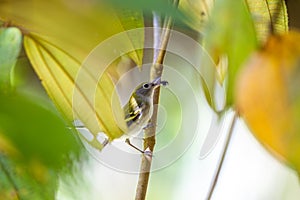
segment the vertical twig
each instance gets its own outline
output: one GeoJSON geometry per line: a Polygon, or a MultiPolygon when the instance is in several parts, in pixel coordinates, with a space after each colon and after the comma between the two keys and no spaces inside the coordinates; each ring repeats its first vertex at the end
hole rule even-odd
{"type": "Polygon", "coordinates": [[[222,169],[223,163],[225,159],[229,145],[229,144],[231,140],[235,124],[238,116],[236,112],[235,111],[230,127],[229,132],[227,136],[225,145],[220,159],[214,176],[213,179],[212,183],[210,187],[208,195],[206,199],[209,200],[210,200],[212,196],[218,181],[219,176],[222,169]]]}
{"type": "MultiPolygon", "coordinates": [[[[158,50],[159,52],[151,67],[150,78],[151,81],[157,78],[162,76],[163,68],[163,62],[165,57],[167,45],[169,40],[170,35],[173,22],[172,18],[168,15],[165,19],[164,28],[162,33],[161,38],[160,46],[158,50]]],[[[141,161],[140,172],[136,191],[136,195],[135,200],[144,200],[146,197],[151,167],[152,159],[147,156],[143,155],[141,161]]],[[[144,135],[144,149],[149,148],[152,152],[154,151],[155,141],[156,126],[151,126],[145,130],[144,135]]],[[[158,111],[157,106],[154,106],[152,118],[150,120],[151,124],[157,124],[157,115],[158,111]]],[[[153,98],[153,104],[156,105],[159,103],[159,94],[160,90],[159,88],[155,90],[153,98]]],[[[177,7],[178,4],[178,0],[173,1],[177,7]]]]}

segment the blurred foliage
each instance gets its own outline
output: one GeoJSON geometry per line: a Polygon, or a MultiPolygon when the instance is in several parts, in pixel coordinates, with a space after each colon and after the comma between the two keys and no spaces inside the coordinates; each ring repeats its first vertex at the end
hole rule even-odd
{"type": "Polygon", "coordinates": [[[21,164],[2,154],[0,154],[0,191],[0,199],[11,200],[20,200],[18,199],[27,200],[41,200],[39,199],[51,200],[55,199],[55,192],[57,188],[57,175],[50,169],[48,169],[41,165],[37,163],[33,163],[29,166],[21,164]]]}
{"type": "Polygon", "coordinates": [[[79,153],[81,148],[77,140],[69,129],[66,128],[66,124],[53,108],[49,101],[42,101],[34,96],[26,95],[19,88],[22,84],[21,78],[14,76],[20,73],[14,67],[20,68],[24,67],[27,59],[19,58],[19,54],[21,50],[22,35],[18,28],[11,28],[2,28],[0,34],[0,59],[1,79],[0,102],[0,195],[0,199],[54,199],[55,192],[57,188],[57,183],[58,173],[65,167],[71,164],[74,160],[70,158],[71,154],[74,159],[79,158],[79,153]]]}
{"type": "Polygon", "coordinates": [[[263,49],[253,54],[245,65],[243,70],[240,75],[237,83],[236,96],[237,109],[243,117],[257,138],[261,142],[276,155],[276,157],[284,160],[295,168],[300,172],[300,161],[299,157],[300,149],[300,127],[299,123],[300,113],[300,92],[299,88],[300,82],[300,33],[292,31],[286,34],[270,37],[263,49]]]}
{"type": "Polygon", "coordinates": [[[52,111],[42,106],[35,100],[33,100],[23,95],[14,94],[9,96],[2,95],[0,101],[0,124],[1,132],[8,138],[15,148],[17,148],[20,155],[20,159],[26,162],[30,162],[36,159],[40,161],[44,164],[54,169],[59,169],[64,165],[64,161],[61,155],[66,155],[70,152],[74,152],[78,151],[78,145],[70,130],[67,129],[63,120],[52,111]]]}
{"type": "Polygon", "coordinates": [[[150,1],[144,0],[125,0],[127,1],[121,0],[103,0],[99,2],[104,2],[115,7],[117,7],[125,9],[138,10],[143,10],[143,12],[147,15],[151,15],[154,10],[158,15],[164,16],[169,15],[167,16],[171,16],[176,20],[183,21],[187,19],[187,16],[182,12],[178,12],[177,8],[172,5],[172,1],[164,0],[154,0],[150,1]]]}
{"type": "Polygon", "coordinates": [[[16,93],[6,94],[0,93],[0,172],[0,176],[5,178],[0,178],[0,187],[1,199],[53,199],[57,186],[56,182],[61,170],[70,165],[78,158],[81,147],[76,139],[70,130],[66,128],[65,122],[53,110],[49,110],[50,106],[44,106],[49,102],[39,102],[35,98],[16,93]]]}
{"type": "Polygon", "coordinates": [[[233,89],[235,85],[236,75],[243,63],[254,50],[258,48],[259,44],[263,44],[269,35],[286,32],[288,29],[288,20],[286,6],[283,0],[248,1],[240,0],[236,2],[226,1],[216,1],[213,3],[210,1],[198,0],[197,3],[203,7],[203,16],[196,19],[204,21],[207,12],[209,17],[207,22],[204,26],[204,41],[203,43],[211,58],[203,57],[203,66],[207,68],[206,73],[202,77],[205,83],[203,88],[207,99],[212,108],[217,111],[222,110],[222,108],[217,108],[215,103],[216,99],[215,94],[216,80],[226,91],[226,107],[233,105],[233,89]],[[210,59],[214,60],[212,63],[210,59]]]}
{"type": "Polygon", "coordinates": [[[211,57],[204,56],[202,63],[204,67],[208,68],[207,71],[210,71],[204,78],[208,84],[207,86],[211,93],[206,95],[208,102],[212,102],[212,107],[214,110],[218,110],[214,102],[209,100],[214,98],[214,94],[215,80],[218,80],[222,85],[227,77],[227,106],[231,106],[233,102],[233,89],[235,82],[236,74],[242,64],[252,51],[254,51],[257,46],[256,35],[254,28],[253,22],[247,9],[247,6],[243,0],[232,1],[230,0],[216,0],[209,19],[204,31],[204,45],[206,49],[211,57]],[[211,66],[211,62],[211,58],[218,69],[215,69],[215,66],[211,66]],[[228,60],[228,67],[227,62],[221,60],[226,59],[228,60]]]}

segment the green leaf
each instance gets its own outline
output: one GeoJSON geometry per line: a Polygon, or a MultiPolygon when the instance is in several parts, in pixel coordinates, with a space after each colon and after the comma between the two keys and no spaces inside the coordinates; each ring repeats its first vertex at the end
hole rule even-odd
{"type": "Polygon", "coordinates": [[[247,0],[248,6],[250,10],[252,17],[253,18],[256,30],[258,39],[259,39],[260,43],[264,43],[268,37],[272,34],[271,31],[272,31],[271,26],[273,26],[273,33],[278,34],[283,33],[288,31],[288,17],[287,10],[285,2],[285,0],[247,0]]]}
{"type": "Polygon", "coordinates": [[[33,35],[26,35],[24,38],[24,44],[26,52],[35,70],[42,81],[42,83],[50,97],[59,109],[66,117],[70,121],[77,119],[81,120],[86,127],[90,130],[94,137],[89,143],[93,146],[101,150],[102,146],[97,140],[97,136],[99,132],[103,132],[112,140],[123,135],[126,130],[126,125],[124,119],[124,114],[119,101],[118,96],[114,96],[114,85],[107,72],[103,73],[101,77],[97,75],[100,69],[94,66],[81,66],[77,60],[57,47],[38,37],[33,35]]]}
{"type": "Polygon", "coordinates": [[[63,156],[67,156],[69,154],[78,152],[79,148],[78,144],[70,130],[67,129],[63,120],[53,112],[38,104],[30,98],[20,95],[14,94],[16,95],[5,96],[1,96],[0,101],[0,134],[4,135],[10,142],[18,152],[20,160],[28,163],[33,162],[36,160],[53,169],[59,169],[65,165],[63,156]]]}
{"type": "Polygon", "coordinates": [[[0,199],[11,200],[20,200],[18,199],[27,200],[37,200],[41,199],[50,200],[55,199],[55,197],[57,186],[57,176],[54,176],[51,170],[45,170],[42,166],[32,165],[25,165],[14,161],[8,157],[0,153],[0,199]],[[35,177],[32,173],[34,169],[34,167],[36,171],[39,177],[35,177]]]}
{"type": "MultiPolygon", "coordinates": [[[[117,12],[120,22],[124,30],[129,30],[139,28],[143,28],[144,26],[143,14],[142,11],[133,10],[127,9],[118,9],[117,12]]],[[[138,66],[142,66],[143,53],[143,49],[140,49],[142,43],[143,45],[144,43],[144,32],[140,31],[136,31],[138,32],[127,32],[129,40],[131,41],[132,49],[136,51],[133,51],[128,54],[138,66]]]]}
{"type": "Polygon", "coordinates": [[[12,27],[13,28],[0,28],[0,91],[3,92],[8,93],[12,86],[12,81],[11,77],[13,68],[15,65],[21,49],[22,38],[22,34],[20,30],[16,28],[12,27]]]}
{"type": "Polygon", "coordinates": [[[105,0],[103,1],[115,7],[119,7],[119,8],[135,10],[140,10],[144,11],[144,13],[148,14],[152,14],[153,10],[154,11],[159,14],[171,16],[173,19],[178,20],[184,20],[186,17],[183,13],[178,11],[176,7],[170,2],[172,1],[160,0],[150,0],[152,1],[144,0],[125,0],[127,1],[121,0],[105,0]]]}
{"type": "MultiPolygon", "coordinates": [[[[253,23],[244,0],[238,0],[234,1],[228,0],[216,0],[211,15],[204,34],[204,43],[206,49],[216,64],[219,64],[221,60],[227,57],[228,61],[227,76],[227,88],[226,105],[230,107],[233,103],[233,90],[235,83],[236,75],[244,61],[249,55],[252,52],[257,48],[257,41],[253,23]]],[[[218,69],[219,74],[215,73],[216,80],[223,81],[222,73],[223,67],[218,69]]]]}

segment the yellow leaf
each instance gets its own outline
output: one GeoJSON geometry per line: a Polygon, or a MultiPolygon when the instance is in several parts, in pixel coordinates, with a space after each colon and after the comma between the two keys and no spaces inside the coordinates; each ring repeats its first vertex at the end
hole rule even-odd
{"type": "MultiPolygon", "coordinates": [[[[95,146],[99,132],[104,132],[109,138],[109,140],[122,136],[126,128],[123,111],[120,104],[119,100],[115,95],[113,99],[114,89],[114,85],[107,73],[103,73],[101,77],[97,77],[96,74],[86,67],[81,65],[76,59],[54,45],[44,40],[37,36],[31,34],[31,35],[24,35],[24,44],[26,52],[35,70],[42,81],[42,83],[49,95],[61,112],[65,115],[68,120],[80,119],[85,126],[89,129],[94,136],[93,141],[87,141],[95,146]]],[[[95,70],[100,69],[95,66],[93,66],[95,70]]],[[[101,148],[100,144],[97,148],[101,148]]]]}
{"type": "Polygon", "coordinates": [[[274,33],[283,33],[287,31],[288,31],[288,19],[287,10],[285,2],[285,0],[247,0],[247,3],[251,13],[252,17],[253,18],[258,38],[261,43],[265,43],[267,39],[267,38],[271,33],[271,26],[272,24],[273,28],[274,33]]]}
{"type": "MultiPolygon", "coordinates": [[[[244,0],[216,0],[209,19],[204,31],[204,44],[205,48],[211,57],[210,58],[204,57],[202,60],[202,64],[204,68],[212,68],[210,59],[212,59],[217,67],[216,70],[211,70],[212,72],[205,77],[205,79],[218,80],[222,86],[225,79],[227,88],[226,94],[226,106],[227,108],[233,104],[233,90],[235,83],[237,73],[243,63],[248,57],[257,47],[257,40],[253,22],[244,0]]],[[[212,96],[214,95],[215,82],[209,81],[213,84],[208,84],[208,88],[212,96]]],[[[216,109],[215,105],[210,105],[216,110],[221,110],[226,108],[216,109]]]]}
{"type": "Polygon", "coordinates": [[[263,49],[252,56],[245,66],[239,77],[236,90],[236,101],[237,109],[244,118],[246,122],[257,138],[261,142],[276,155],[300,171],[300,127],[299,123],[300,115],[300,92],[299,88],[300,84],[300,32],[290,32],[290,33],[278,36],[272,36],[268,41],[266,45],[263,49]]]}

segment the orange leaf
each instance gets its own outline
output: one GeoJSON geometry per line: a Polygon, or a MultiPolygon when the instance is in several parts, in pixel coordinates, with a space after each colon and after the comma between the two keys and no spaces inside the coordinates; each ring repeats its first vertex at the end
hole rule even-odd
{"type": "Polygon", "coordinates": [[[260,142],[262,142],[267,148],[293,166],[299,171],[300,169],[300,126],[298,121],[300,117],[300,33],[296,32],[291,32],[286,34],[278,36],[272,36],[262,50],[254,54],[246,64],[238,79],[236,91],[236,99],[237,109],[244,118],[249,127],[260,142]]]}

